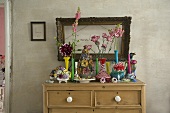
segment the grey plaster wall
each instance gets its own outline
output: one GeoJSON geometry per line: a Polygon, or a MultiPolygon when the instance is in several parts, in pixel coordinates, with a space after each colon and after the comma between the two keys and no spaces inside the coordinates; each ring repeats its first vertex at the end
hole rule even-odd
{"type": "Polygon", "coordinates": [[[170,113],[170,66],[169,67],[170,61],[169,57],[170,55],[169,49],[170,51],[170,37],[169,39],[170,33],[170,0],[12,0],[12,30],[13,38],[12,36],[13,48],[13,61],[12,90],[11,99],[12,97],[11,106],[11,113],[42,113],[42,84],[45,80],[49,78],[49,74],[52,69],[59,65],[63,65],[63,63],[57,61],[57,53],[54,39],[53,38],[56,34],[55,17],[73,17],[76,11],[78,6],[80,6],[82,14],[82,17],[107,17],[132,16],[131,33],[130,52],[137,52],[135,58],[138,62],[137,69],[137,77],[143,81],[147,84],[146,88],[147,106],[147,113],[170,113]],[[46,21],[47,41],[30,41],[30,21],[46,21]]]}

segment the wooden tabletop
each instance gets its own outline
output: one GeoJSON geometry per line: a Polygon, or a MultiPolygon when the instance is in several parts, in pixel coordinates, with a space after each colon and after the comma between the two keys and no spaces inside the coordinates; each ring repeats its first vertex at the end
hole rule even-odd
{"type": "Polygon", "coordinates": [[[120,85],[134,85],[132,86],[137,85],[147,85],[145,83],[137,79],[137,82],[125,82],[111,83],[113,82],[107,83],[102,83],[94,81],[95,82],[92,81],[88,83],[71,82],[69,80],[67,83],[63,82],[62,83],[58,83],[58,81],[54,83],[43,83],[43,87],[44,85],[47,86],[65,86],[65,85],[69,86],[67,85],[72,86],[76,86],[74,87],[79,86],[101,86],[106,85],[104,86],[110,85],[108,86],[113,85],[113,86],[120,85]]]}

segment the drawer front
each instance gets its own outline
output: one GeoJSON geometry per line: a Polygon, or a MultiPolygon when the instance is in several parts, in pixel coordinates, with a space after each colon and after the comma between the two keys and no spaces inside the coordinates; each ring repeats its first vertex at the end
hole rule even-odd
{"type": "Polygon", "coordinates": [[[50,107],[88,107],[92,106],[92,92],[90,91],[48,91],[47,96],[47,106],[50,107]],[[70,100],[71,99],[73,100],[70,100]],[[71,102],[68,102],[69,101],[71,102]]]}
{"type": "Polygon", "coordinates": [[[65,108],[61,109],[51,109],[50,108],[49,113],[142,113],[140,109],[83,109],[79,108],[75,109],[74,108],[68,109],[69,108],[65,108]]]}
{"type": "Polygon", "coordinates": [[[95,106],[129,106],[127,105],[131,106],[129,105],[140,106],[141,104],[141,96],[140,91],[136,90],[132,91],[124,91],[120,90],[122,91],[96,91],[95,94],[95,106]],[[117,102],[115,99],[116,96],[119,97],[120,102],[117,102]]]}
{"type": "MultiPolygon", "coordinates": [[[[60,109],[61,108],[57,109],[51,109],[50,108],[49,113],[94,113],[93,110],[94,109],[90,109],[76,108],[69,108],[71,109],[66,108],[60,109]]],[[[103,111],[103,113],[104,113],[104,112],[103,111]]],[[[106,112],[105,111],[105,113],[106,113],[106,112]]]]}
{"type": "Polygon", "coordinates": [[[95,108],[94,113],[142,113],[140,109],[96,109],[95,108]]]}

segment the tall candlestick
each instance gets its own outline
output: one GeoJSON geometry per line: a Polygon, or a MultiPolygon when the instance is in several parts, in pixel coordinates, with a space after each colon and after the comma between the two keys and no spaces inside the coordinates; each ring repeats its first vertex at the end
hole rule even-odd
{"type": "Polygon", "coordinates": [[[115,61],[117,65],[118,62],[118,50],[114,50],[115,56],[115,61]]]}
{"type": "Polygon", "coordinates": [[[99,66],[98,59],[99,58],[96,58],[96,75],[97,75],[99,71],[98,64],[99,66]]]}
{"type": "Polygon", "coordinates": [[[130,54],[128,54],[128,74],[131,74],[131,69],[130,58],[130,54]]]}
{"type": "Polygon", "coordinates": [[[75,80],[74,79],[74,70],[75,72],[74,67],[74,58],[71,59],[72,64],[72,68],[71,75],[71,81],[75,80]]]}
{"type": "Polygon", "coordinates": [[[75,62],[75,74],[77,74],[77,68],[78,62],[75,62]]]}
{"type": "Polygon", "coordinates": [[[110,62],[106,62],[106,71],[110,76],[110,62]]]}

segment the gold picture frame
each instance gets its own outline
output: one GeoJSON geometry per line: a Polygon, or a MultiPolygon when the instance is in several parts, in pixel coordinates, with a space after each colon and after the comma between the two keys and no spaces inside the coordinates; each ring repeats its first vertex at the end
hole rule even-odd
{"type": "MultiPolygon", "coordinates": [[[[124,31],[124,33],[121,39],[121,43],[119,53],[119,60],[120,60],[124,61],[128,59],[127,58],[129,51],[130,35],[130,31],[131,17],[130,17],[124,16],[126,17],[94,17],[84,18],[80,18],[78,24],[79,25],[78,27],[82,25],[88,26],[91,25],[97,25],[101,26],[106,25],[115,25],[120,24],[122,28],[124,31]]],[[[72,26],[75,20],[75,18],[56,18],[57,35],[57,39],[59,43],[66,43],[67,38],[65,32],[66,34],[65,28],[68,26],[72,26]]],[[[113,61],[115,59],[114,54],[115,53],[105,53],[104,56],[106,59],[107,57],[107,61],[113,61]]],[[[58,51],[58,59],[59,61],[63,61],[63,57],[59,52],[59,48],[58,51]]],[[[81,53],[75,53],[75,60],[78,61],[80,57],[81,53]]],[[[91,54],[94,61],[96,57],[96,54],[94,53],[91,54]]],[[[88,37],[89,39],[89,36],[85,36],[88,37]]]]}

